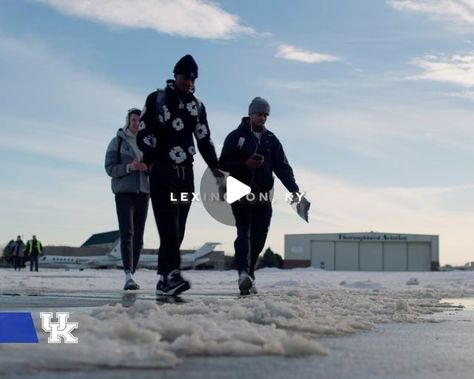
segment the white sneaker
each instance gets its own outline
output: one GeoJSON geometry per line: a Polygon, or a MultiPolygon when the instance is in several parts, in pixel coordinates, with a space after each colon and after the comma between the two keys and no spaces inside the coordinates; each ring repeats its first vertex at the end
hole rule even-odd
{"type": "Polygon", "coordinates": [[[252,285],[250,289],[249,290],[250,294],[258,294],[258,292],[255,284],[255,280],[253,280],[252,283],[252,285]]]}
{"type": "Polygon", "coordinates": [[[250,290],[252,286],[253,282],[252,278],[249,276],[247,272],[243,271],[239,273],[239,279],[238,281],[240,293],[242,295],[248,295],[250,294],[250,290]]]}
{"type": "Polygon", "coordinates": [[[133,278],[131,279],[130,279],[125,282],[124,288],[125,292],[127,290],[139,290],[140,288],[140,286],[135,282],[133,278]]]}

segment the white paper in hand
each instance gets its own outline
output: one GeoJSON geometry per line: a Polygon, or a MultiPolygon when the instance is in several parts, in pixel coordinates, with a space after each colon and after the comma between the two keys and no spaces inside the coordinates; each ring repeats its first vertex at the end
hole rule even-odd
{"type": "Polygon", "coordinates": [[[296,206],[296,211],[298,215],[299,216],[304,220],[309,223],[309,211],[311,204],[307,199],[303,196],[296,206]]]}

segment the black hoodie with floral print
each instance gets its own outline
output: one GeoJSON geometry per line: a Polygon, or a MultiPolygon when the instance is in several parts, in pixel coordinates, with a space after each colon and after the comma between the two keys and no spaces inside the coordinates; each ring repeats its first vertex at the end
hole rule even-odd
{"type": "Polygon", "coordinates": [[[143,153],[143,160],[146,164],[159,163],[187,166],[192,166],[196,152],[193,135],[196,139],[199,151],[210,168],[217,168],[217,158],[214,146],[210,136],[210,130],[208,125],[205,107],[191,92],[181,97],[175,88],[173,80],[168,80],[165,90],[157,90],[148,96],[140,118],[139,131],[137,137],[137,145],[143,153]]]}

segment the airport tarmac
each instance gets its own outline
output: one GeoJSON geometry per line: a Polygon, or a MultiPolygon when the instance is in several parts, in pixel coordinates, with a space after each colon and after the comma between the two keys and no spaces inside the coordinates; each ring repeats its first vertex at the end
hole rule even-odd
{"type": "MultiPolygon", "coordinates": [[[[180,364],[173,368],[148,370],[140,369],[101,369],[85,370],[57,371],[52,367],[40,371],[26,372],[19,367],[16,372],[0,373],[1,378],[15,378],[58,379],[67,376],[73,379],[117,379],[133,377],[137,379],[146,378],[189,379],[209,379],[225,377],[229,379],[254,378],[266,378],[271,377],[276,379],[292,377],[303,378],[334,378],[349,377],[355,379],[379,378],[394,379],[408,378],[431,379],[444,378],[457,379],[471,378],[474,371],[474,299],[446,299],[453,305],[435,316],[431,323],[401,323],[381,325],[373,330],[342,337],[325,337],[316,339],[329,350],[328,356],[315,356],[294,358],[267,356],[245,357],[188,357],[180,364]]],[[[135,299],[154,301],[153,296],[149,294],[140,294],[133,296],[115,291],[97,293],[77,293],[73,294],[47,293],[39,293],[32,295],[0,294],[0,310],[43,310],[59,308],[80,311],[108,304],[116,304],[131,305],[135,299]]]]}

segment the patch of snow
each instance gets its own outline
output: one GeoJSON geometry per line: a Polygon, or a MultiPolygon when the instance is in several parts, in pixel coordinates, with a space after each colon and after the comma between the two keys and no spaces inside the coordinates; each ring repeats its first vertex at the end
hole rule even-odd
{"type": "Polygon", "coordinates": [[[410,278],[406,283],[406,285],[419,285],[419,282],[417,278],[413,277],[414,278],[410,278]]]}
{"type": "MultiPolygon", "coordinates": [[[[190,301],[179,304],[158,304],[152,299],[157,278],[153,271],[139,270],[134,276],[143,289],[138,292],[138,300],[116,305],[92,308],[70,309],[70,321],[79,321],[79,329],[72,333],[79,337],[79,344],[47,345],[47,334],[41,330],[39,309],[34,310],[33,315],[41,343],[37,345],[0,345],[0,364],[2,368],[19,366],[36,369],[46,368],[129,367],[151,368],[175,366],[188,356],[232,356],[279,355],[291,357],[329,353],[316,339],[321,336],[344,335],[374,328],[377,324],[393,322],[425,322],[431,319],[423,317],[439,310],[439,301],[443,298],[460,298],[474,295],[474,272],[435,272],[417,273],[417,279],[411,273],[333,272],[311,269],[280,270],[267,268],[256,272],[260,295],[238,298],[236,273],[232,271],[186,271],[183,275],[191,279],[192,289],[182,296],[190,301]],[[406,287],[414,279],[418,281],[418,285],[406,287]]],[[[34,276],[0,269],[0,292],[27,295],[113,297],[122,298],[123,273],[118,270],[83,271],[74,276],[59,275],[63,270],[42,270],[34,276]]]]}

